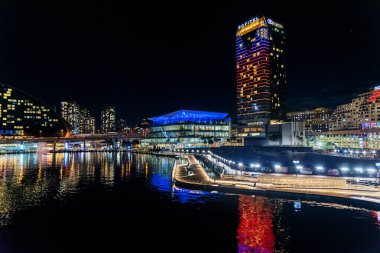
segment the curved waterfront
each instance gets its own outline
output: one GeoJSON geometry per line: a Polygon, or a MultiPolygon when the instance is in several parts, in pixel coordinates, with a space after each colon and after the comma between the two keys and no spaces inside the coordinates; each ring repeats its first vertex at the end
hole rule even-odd
{"type": "Polygon", "coordinates": [[[151,251],[180,252],[354,252],[380,252],[380,246],[380,207],[351,207],[348,201],[346,205],[294,199],[287,199],[247,195],[233,195],[182,189],[172,185],[172,170],[175,159],[141,154],[119,153],[93,153],[65,154],[40,154],[6,155],[0,157],[0,252],[147,252],[151,251]]]}

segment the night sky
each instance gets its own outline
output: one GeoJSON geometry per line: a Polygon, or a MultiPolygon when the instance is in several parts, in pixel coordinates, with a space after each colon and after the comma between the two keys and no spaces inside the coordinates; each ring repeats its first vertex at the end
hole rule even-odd
{"type": "Polygon", "coordinates": [[[203,4],[192,1],[179,1],[177,6],[162,3],[150,4],[144,1],[131,5],[108,1],[10,1],[0,0],[0,81],[26,91],[53,107],[58,107],[61,100],[73,100],[90,109],[98,120],[102,106],[116,105],[117,117],[124,117],[129,124],[134,124],[145,117],[154,116],[183,108],[227,112],[236,116],[235,62],[235,32],[239,24],[258,14],[262,14],[284,25],[287,38],[286,52],[288,79],[286,107],[288,111],[307,109],[319,106],[333,106],[350,101],[353,96],[380,82],[380,1],[356,1],[356,5],[343,1],[305,1],[304,7],[284,1],[261,3],[257,1],[226,3],[219,2],[203,4]]]}

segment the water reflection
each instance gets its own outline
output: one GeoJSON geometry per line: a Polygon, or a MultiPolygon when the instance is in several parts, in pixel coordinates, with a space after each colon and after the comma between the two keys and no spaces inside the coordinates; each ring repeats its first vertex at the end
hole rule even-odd
{"type": "MultiPolygon", "coordinates": [[[[322,231],[327,234],[332,233],[338,224],[343,231],[339,233],[347,233],[344,237],[353,237],[352,243],[362,242],[362,238],[355,241],[358,235],[350,233],[353,231],[348,230],[352,224],[357,224],[351,226],[364,226],[355,222],[359,219],[370,227],[372,223],[380,229],[380,211],[373,211],[363,208],[340,204],[297,200],[293,201],[284,199],[272,199],[259,196],[239,195],[239,223],[237,231],[238,253],[254,253],[289,252],[289,248],[291,244],[304,235],[297,234],[297,238],[293,237],[294,233],[302,232],[309,233],[319,233],[316,231],[322,231]],[[323,219],[330,220],[331,224],[323,219]]],[[[310,241],[314,240],[318,241],[318,237],[307,237],[306,240],[310,241]]],[[[374,246],[377,243],[370,241],[374,246]]],[[[379,230],[375,233],[379,234],[379,230]]]]}
{"type": "MultiPolygon", "coordinates": [[[[194,226],[194,231],[199,232],[197,228],[215,220],[214,225],[224,224],[223,220],[232,220],[229,227],[221,228],[221,235],[226,234],[226,239],[232,238],[232,244],[237,247],[238,252],[250,253],[289,252],[290,245],[300,239],[306,231],[312,234],[304,240],[310,240],[318,237],[313,234],[316,228],[325,233],[324,229],[329,229],[335,233],[349,233],[345,236],[357,237],[349,228],[351,223],[368,229],[373,236],[380,235],[380,210],[371,210],[333,203],[299,200],[289,200],[246,195],[230,195],[214,192],[212,193],[180,188],[173,185],[171,176],[174,160],[170,158],[124,153],[83,153],[77,154],[61,153],[56,155],[50,154],[40,154],[6,155],[0,156],[0,226],[11,224],[15,214],[21,210],[52,204],[64,205],[70,202],[74,196],[82,200],[88,196],[97,198],[99,191],[107,192],[107,200],[115,198],[114,205],[119,208],[120,202],[126,201],[126,205],[134,206],[137,210],[142,204],[151,207],[145,203],[157,196],[167,201],[158,201],[159,205],[166,205],[161,214],[171,213],[182,223],[189,219],[188,227],[194,226]],[[125,200],[127,192],[132,192],[142,200],[135,206],[135,197],[125,200]],[[186,215],[182,217],[182,212],[177,216],[178,208],[189,207],[186,215]],[[311,226],[301,227],[302,223],[310,222],[311,226]],[[221,211],[221,207],[229,210],[228,215],[221,211]],[[321,222],[327,217],[329,222],[321,222]],[[237,225],[235,217],[240,218],[237,225]],[[87,195],[80,195],[85,190],[87,195]],[[171,210],[173,203],[177,206],[171,210]],[[228,232],[235,232],[237,227],[236,235],[228,232]],[[335,226],[329,223],[335,221],[335,226]],[[199,216],[204,217],[200,220],[199,216]]],[[[363,238],[361,244],[366,245],[370,243],[377,245],[373,240],[368,242],[363,238]]],[[[150,222],[156,222],[154,217],[150,222]]],[[[173,226],[178,224],[172,221],[173,226]]],[[[220,240],[218,236],[214,241],[220,240]]]]}
{"type": "Polygon", "coordinates": [[[254,197],[247,195],[239,195],[239,206],[240,220],[237,233],[239,253],[247,253],[256,252],[265,253],[274,252],[275,242],[275,237],[273,231],[273,204],[263,197],[254,197]]]}
{"type": "Polygon", "coordinates": [[[65,201],[67,198],[76,194],[81,190],[96,183],[101,185],[105,189],[112,190],[117,172],[120,177],[119,181],[129,179],[131,164],[126,154],[123,160],[118,153],[98,154],[82,153],[78,154],[60,153],[58,154],[34,154],[4,155],[0,156],[0,225],[7,225],[15,212],[30,207],[41,205],[48,200],[65,201]]]}

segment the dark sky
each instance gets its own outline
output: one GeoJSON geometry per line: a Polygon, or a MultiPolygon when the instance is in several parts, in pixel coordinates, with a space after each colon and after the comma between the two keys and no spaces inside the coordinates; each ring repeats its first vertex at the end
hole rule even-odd
{"type": "Polygon", "coordinates": [[[234,116],[236,111],[234,47],[236,26],[259,13],[284,24],[287,37],[287,69],[288,73],[287,110],[299,110],[322,106],[332,106],[349,101],[352,96],[380,82],[380,1],[356,1],[356,5],[345,1],[305,1],[304,5],[291,4],[287,1],[234,1],[230,3],[217,2],[204,4],[193,1],[177,1],[178,5],[161,3],[151,4],[144,1],[131,5],[110,1],[10,1],[0,0],[0,81],[24,90],[52,106],[58,106],[61,100],[74,100],[91,110],[93,115],[99,118],[101,107],[115,104],[118,117],[126,118],[131,125],[145,117],[170,112],[181,108],[228,112],[234,116]]]}

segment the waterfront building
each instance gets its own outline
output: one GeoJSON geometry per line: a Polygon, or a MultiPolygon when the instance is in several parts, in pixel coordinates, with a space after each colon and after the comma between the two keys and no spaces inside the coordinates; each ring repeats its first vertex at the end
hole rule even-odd
{"type": "Polygon", "coordinates": [[[370,129],[342,130],[331,131],[322,133],[314,133],[309,136],[308,145],[316,149],[329,149],[342,148],[365,149],[373,149],[380,150],[380,128],[372,128],[370,129]]]}
{"type": "Polygon", "coordinates": [[[101,128],[103,133],[114,132],[116,131],[116,122],[115,107],[111,106],[108,106],[101,111],[101,128]]]}
{"type": "Polygon", "coordinates": [[[360,94],[349,103],[338,106],[332,114],[329,126],[329,130],[333,131],[342,130],[350,130],[365,129],[380,128],[380,85],[370,89],[370,91],[365,93],[360,94]]]}
{"type": "Polygon", "coordinates": [[[145,145],[166,147],[169,148],[216,146],[222,145],[228,142],[231,134],[231,129],[230,118],[228,118],[228,113],[186,110],[180,110],[171,113],[159,116],[148,118],[146,122],[150,122],[148,129],[148,135],[146,139],[142,141],[145,145]]]}
{"type": "Polygon", "coordinates": [[[80,119],[79,112],[79,106],[76,102],[72,101],[64,101],[62,102],[61,103],[61,117],[70,125],[72,133],[75,134],[79,133],[79,117],[80,119]]]}
{"type": "Polygon", "coordinates": [[[329,129],[329,121],[331,114],[333,110],[328,108],[322,107],[321,108],[317,108],[310,110],[303,111],[291,112],[286,113],[287,117],[288,120],[292,121],[301,122],[305,122],[305,129],[306,133],[315,132],[327,132],[329,129]]]}
{"type": "Polygon", "coordinates": [[[284,56],[285,44],[285,34],[283,25],[263,16],[257,16],[238,26],[236,34],[236,72],[237,94],[237,115],[240,128],[241,136],[250,137],[265,137],[265,125],[271,122],[277,122],[285,119],[284,104],[284,90],[286,83],[286,76],[284,56]]]}
{"type": "Polygon", "coordinates": [[[22,91],[10,86],[4,84],[0,84],[0,120],[1,118],[0,133],[1,136],[34,136],[38,137],[51,136],[65,136],[69,131],[68,126],[66,123],[56,112],[46,105],[30,95],[22,91]]]}

